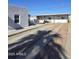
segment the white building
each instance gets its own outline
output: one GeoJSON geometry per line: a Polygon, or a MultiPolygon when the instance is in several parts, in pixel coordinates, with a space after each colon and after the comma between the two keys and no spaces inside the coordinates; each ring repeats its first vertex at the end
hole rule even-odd
{"type": "Polygon", "coordinates": [[[23,28],[28,26],[29,22],[28,24],[28,13],[26,9],[24,8],[13,6],[8,6],[8,28],[9,30],[16,29],[16,30],[19,29],[23,28]]]}
{"type": "Polygon", "coordinates": [[[37,17],[35,16],[30,16],[30,23],[32,24],[36,24],[37,22],[37,17]]]}
{"type": "Polygon", "coordinates": [[[41,15],[37,16],[37,18],[40,24],[41,23],[47,22],[54,23],[67,23],[68,21],[68,17],[69,19],[70,14],[57,14],[55,15],[41,15]]]}

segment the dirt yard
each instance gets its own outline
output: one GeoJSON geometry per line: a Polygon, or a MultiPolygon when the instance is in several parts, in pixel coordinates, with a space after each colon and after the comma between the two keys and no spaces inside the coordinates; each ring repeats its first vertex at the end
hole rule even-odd
{"type": "Polygon", "coordinates": [[[58,32],[61,36],[63,38],[59,38],[62,40],[57,40],[56,42],[62,46],[63,46],[64,50],[65,49],[67,57],[69,58],[67,59],[71,59],[71,27],[70,23],[65,23],[67,24],[63,24],[63,25],[58,32]]]}

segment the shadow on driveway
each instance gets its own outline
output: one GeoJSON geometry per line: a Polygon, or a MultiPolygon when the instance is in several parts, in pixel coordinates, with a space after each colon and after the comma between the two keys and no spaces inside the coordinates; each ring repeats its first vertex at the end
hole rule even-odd
{"type": "Polygon", "coordinates": [[[55,42],[54,40],[56,40],[53,38],[58,38],[56,39],[61,38],[63,37],[59,36],[61,35],[57,33],[53,34],[54,33],[50,34],[48,33],[51,33],[51,29],[50,31],[43,30],[45,31],[39,31],[35,34],[32,34],[27,37],[23,38],[21,41],[8,45],[9,51],[8,49],[9,56],[8,54],[8,59],[67,59],[66,54],[65,56],[65,51],[63,47],[55,42]],[[13,56],[12,54],[13,52],[13,56]]]}

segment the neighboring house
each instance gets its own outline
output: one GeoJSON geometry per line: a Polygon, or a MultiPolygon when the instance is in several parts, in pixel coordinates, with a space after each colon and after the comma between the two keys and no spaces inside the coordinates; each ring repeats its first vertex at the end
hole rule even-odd
{"type": "Polygon", "coordinates": [[[30,25],[34,25],[38,23],[37,21],[37,17],[35,16],[30,16],[30,25]]]}
{"type": "Polygon", "coordinates": [[[67,23],[68,21],[68,17],[69,19],[70,14],[58,14],[54,15],[41,15],[37,16],[37,21],[38,19],[39,23],[43,23],[47,22],[54,23],[67,23]]]}
{"type": "Polygon", "coordinates": [[[8,29],[11,30],[16,29],[14,30],[21,29],[28,26],[29,22],[28,21],[28,13],[27,9],[19,7],[13,6],[8,6],[8,29]]]}

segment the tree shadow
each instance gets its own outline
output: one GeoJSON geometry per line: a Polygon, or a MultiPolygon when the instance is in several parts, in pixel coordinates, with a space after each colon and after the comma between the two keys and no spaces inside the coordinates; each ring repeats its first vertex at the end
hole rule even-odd
{"type": "Polygon", "coordinates": [[[9,48],[8,52],[11,53],[16,53],[20,52],[21,53],[26,53],[23,55],[9,55],[8,58],[11,59],[67,59],[66,54],[65,56],[65,51],[63,47],[55,42],[54,38],[58,38],[56,39],[63,38],[59,35],[61,34],[56,33],[52,34],[54,33],[50,34],[51,32],[51,30],[47,31],[45,30],[43,31],[39,31],[35,34],[32,34],[27,37],[23,38],[18,42],[8,45],[9,47],[9,48]]]}

